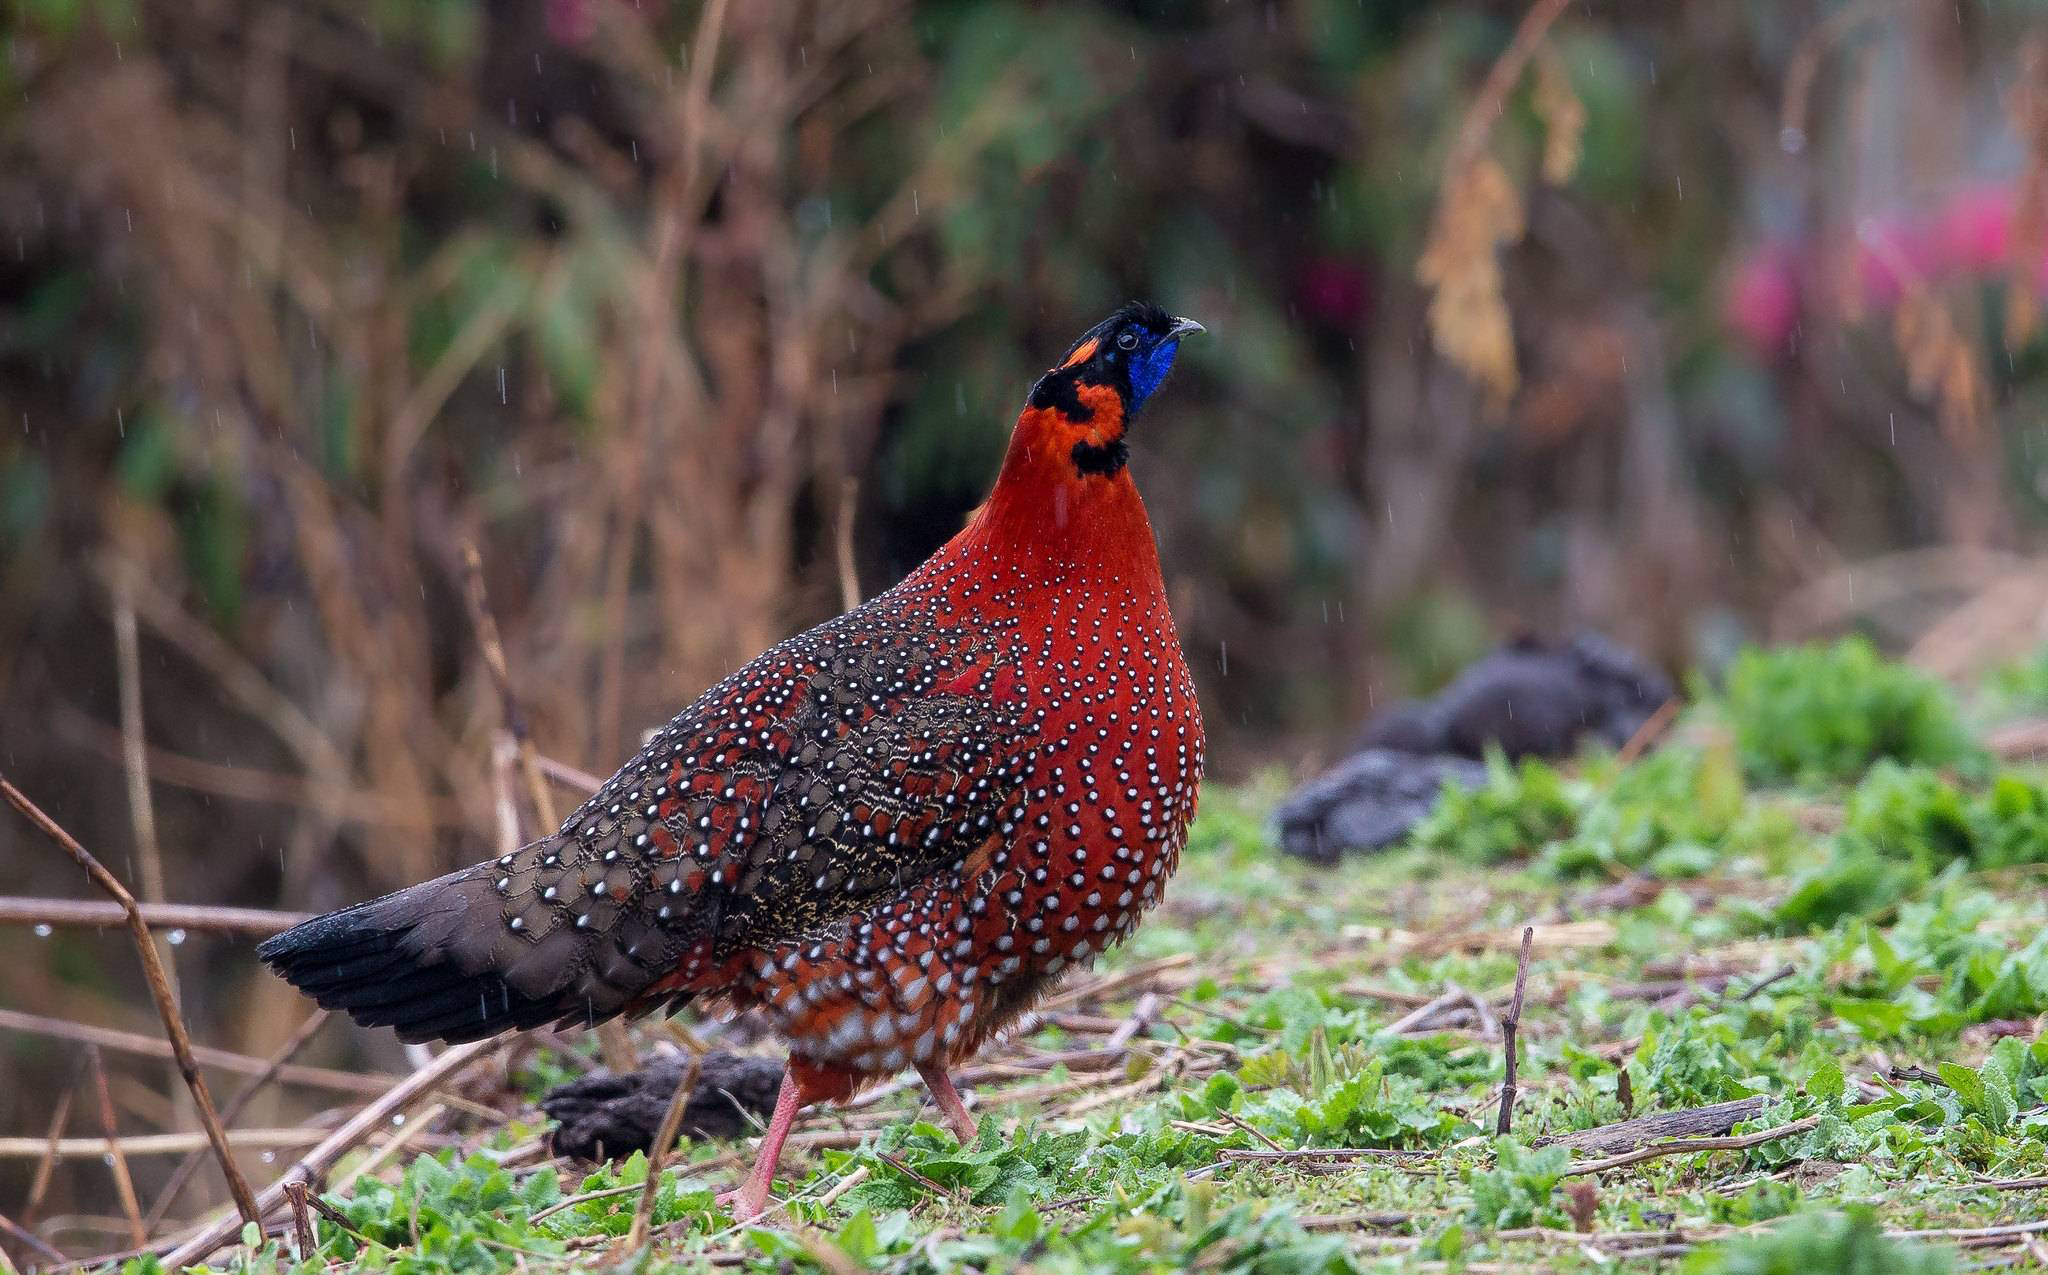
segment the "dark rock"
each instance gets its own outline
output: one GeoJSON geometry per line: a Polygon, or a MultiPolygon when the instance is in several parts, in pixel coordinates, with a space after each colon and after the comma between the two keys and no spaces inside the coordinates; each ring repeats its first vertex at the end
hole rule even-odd
{"type": "MultiPolygon", "coordinates": [[[[665,1058],[624,1076],[602,1070],[555,1088],[540,1101],[543,1111],[558,1124],[551,1139],[556,1153],[590,1161],[623,1157],[634,1151],[650,1151],[675,1090],[687,1071],[687,1061],[665,1058]]],[[[766,1118],[773,1108],[785,1066],[779,1059],[715,1051],[705,1054],[696,1085],[680,1123],[683,1136],[693,1138],[735,1137],[748,1131],[748,1115],[766,1118]]]]}
{"type": "Polygon", "coordinates": [[[1600,635],[1587,632],[1558,647],[1525,637],[1509,643],[1464,670],[1431,701],[1395,703],[1370,721],[1357,741],[1360,748],[1387,748],[1422,754],[1445,753],[1479,760],[1491,744],[1511,758],[1568,756],[1589,736],[1618,749],[1676,692],[1669,678],[1638,656],[1600,635]]]}
{"type": "Polygon", "coordinates": [[[1353,754],[1292,792],[1276,812],[1285,852],[1326,864],[1350,850],[1377,850],[1399,840],[1433,808],[1444,780],[1454,779],[1470,788],[1484,782],[1483,756],[1494,746],[1511,758],[1569,756],[1589,737],[1618,749],[1676,692],[1669,678],[1635,654],[1597,634],[1583,633],[1557,647],[1529,638],[1514,640],[1465,669],[1434,699],[1394,702],[1371,719],[1355,742],[1353,754]]]}
{"type": "Polygon", "coordinates": [[[1275,811],[1285,852],[1320,863],[1333,863],[1346,851],[1380,849],[1400,839],[1432,809],[1447,778],[1471,788],[1485,782],[1485,766],[1465,758],[1426,755],[1376,747],[1350,756],[1322,775],[1298,787],[1275,811]]]}
{"type": "Polygon", "coordinates": [[[1371,749],[1384,749],[1413,754],[1433,754],[1447,751],[1446,731],[1441,712],[1432,702],[1423,700],[1395,701],[1369,719],[1352,746],[1353,752],[1371,749]]]}

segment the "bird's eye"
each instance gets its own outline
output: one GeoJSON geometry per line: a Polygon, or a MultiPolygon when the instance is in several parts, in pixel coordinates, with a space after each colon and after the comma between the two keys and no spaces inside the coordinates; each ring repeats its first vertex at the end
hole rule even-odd
{"type": "Polygon", "coordinates": [[[1138,341],[1135,331],[1126,330],[1117,336],[1116,343],[1120,349],[1129,350],[1134,349],[1138,341]]]}

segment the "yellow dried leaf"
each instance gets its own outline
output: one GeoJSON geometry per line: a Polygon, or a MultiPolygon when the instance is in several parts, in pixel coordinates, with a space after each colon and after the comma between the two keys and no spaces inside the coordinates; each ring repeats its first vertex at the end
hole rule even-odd
{"type": "Polygon", "coordinates": [[[2005,102],[2011,128],[2026,149],[2026,162],[2017,183],[2018,195],[2012,219],[2008,249],[2008,284],[2005,297],[2004,336],[2008,350],[2027,344],[2038,326],[2038,268],[2044,249],[2048,247],[2048,41],[2037,35],[2026,39],[2020,53],[2020,72],[2005,102]]]}
{"type": "Polygon", "coordinates": [[[1560,186],[1569,181],[1580,161],[1587,115],[1584,105],[1574,90],[1561,57],[1553,47],[1546,44],[1537,55],[1534,66],[1533,106],[1545,129],[1542,175],[1549,184],[1560,186]]]}
{"type": "Polygon", "coordinates": [[[1416,269],[1419,280],[1434,291],[1427,311],[1432,341],[1441,354],[1487,388],[1494,410],[1503,409],[1516,386],[1517,376],[1511,321],[1504,294],[1499,249],[1519,238],[1524,229],[1521,197],[1498,162],[1483,154],[1447,174],[1427,242],[1416,269]]]}
{"type": "Polygon", "coordinates": [[[1949,310],[1923,288],[1912,288],[1901,299],[1894,316],[1894,340],[1904,360],[1910,388],[1915,395],[1935,405],[1944,433],[1959,443],[1975,440],[1989,400],[1972,343],[1959,331],[1949,310]]]}

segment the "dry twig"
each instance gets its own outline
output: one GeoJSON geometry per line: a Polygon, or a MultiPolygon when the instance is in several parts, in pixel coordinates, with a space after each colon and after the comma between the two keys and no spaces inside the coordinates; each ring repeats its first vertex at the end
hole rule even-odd
{"type": "MultiPolygon", "coordinates": [[[[137,902],[144,921],[151,927],[267,937],[310,918],[312,914],[248,908],[137,902]]],[[[127,911],[115,903],[86,900],[0,896],[0,924],[28,924],[103,928],[125,924],[127,911]]]]}
{"type": "MultiPolygon", "coordinates": [[[[374,1096],[386,1092],[400,1077],[378,1073],[358,1073],[329,1068],[281,1063],[273,1072],[267,1060],[206,1046],[192,1046],[192,1056],[202,1065],[258,1077],[272,1075],[280,1082],[354,1094],[374,1096]]],[[[0,1030],[13,1030],[99,1046],[104,1049],[155,1057],[175,1057],[174,1048],[165,1041],[135,1033],[0,1008],[0,1030]]]]}
{"type": "MultiPolygon", "coordinates": [[[[108,571],[113,596],[123,765],[135,843],[135,869],[143,901],[162,904],[167,898],[161,852],[150,791],[141,690],[141,678],[132,566],[121,562],[108,571]]],[[[175,1002],[179,995],[174,949],[167,941],[157,940],[158,955],[167,973],[175,1002]]]]}
{"type": "Polygon", "coordinates": [[[53,1177],[56,1164],[61,1158],[61,1140],[68,1119],[73,1097],[71,1090],[67,1087],[59,1096],[47,1133],[44,1152],[39,1162],[31,1185],[24,1212],[24,1220],[33,1224],[53,1177]]]}
{"type": "MultiPolygon", "coordinates": [[[[281,1181],[298,1180],[313,1184],[341,1157],[450,1076],[493,1046],[491,1041],[478,1041],[452,1047],[358,1112],[283,1172],[279,1183],[265,1190],[256,1203],[258,1218],[283,1200],[281,1181]]],[[[175,1268],[200,1262],[236,1235],[240,1225],[234,1217],[217,1220],[164,1256],[164,1265],[175,1268]]]]}
{"type": "Polygon", "coordinates": [[[304,1261],[315,1251],[316,1245],[308,1202],[308,1186],[302,1181],[288,1181],[283,1184],[283,1190],[290,1205],[293,1219],[296,1248],[295,1255],[300,1261],[304,1261]]]}
{"type": "Polygon", "coordinates": [[[637,1252],[645,1243],[658,1192],[662,1167],[676,1141],[685,1109],[694,1092],[702,1065],[702,1055],[693,1053],[669,1103],[648,1155],[646,1180],[625,1243],[626,1252],[637,1252]]]}
{"type": "Polygon", "coordinates": [[[102,1059],[97,1048],[88,1046],[87,1053],[96,1093],[98,1115],[106,1142],[107,1157],[123,1213],[128,1223],[131,1242],[138,1247],[147,1243],[148,1238],[139,1202],[118,1133],[118,1123],[102,1059]]]}
{"type": "MultiPolygon", "coordinates": [[[[509,665],[488,599],[480,554],[473,541],[465,541],[462,547],[465,598],[491,680],[497,693],[505,728],[512,739],[534,819],[533,835],[542,837],[559,824],[540,765],[538,753],[512,683],[509,665]]],[[[606,1066],[620,1075],[632,1071],[638,1061],[625,1027],[615,1019],[599,1025],[596,1031],[606,1066]]]]}
{"type": "Polygon", "coordinates": [[[1599,1173],[1657,1158],[1703,1152],[1745,1149],[1799,1134],[1819,1125],[1822,1116],[1816,1114],[1787,1124],[1742,1135],[1685,1139],[1650,1144],[1619,1155],[1572,1165],[1563,1176],[1576,1177],[1599,1173]]]}
{"type": "Polygon", "coordinates": [[[5,778],[0,778],[0,794],[37,828],[66,851],[97,884],[124,908],[141,962],[181,1074],[195,1102],[201,1120],[244,1221],[258,1221],[254,1200],[232,1154],[171,993],[168,978],[157,955],[151,932],[132,894],[87,850],[5,778]]]}
{"type": "MultiPolygon", "coordinates": [[[[49,1155],[53,1146],[58,1158],[103,1158],[111,1154],[114,1145],[104,1136],[67,1136],[53,1142],[41,1137],[0,1137],[0,1160],[25,1160],[49,1155]]],[[[120,1138],[120,1147],[129,1159],[210,1152],[211,1143],[200,1130],[130,1135],[120,1138]]],[[[242,1151],[265,1151],[312,1146],[325,1132],[314,1125],[279,1128],[255,1128],[229,1131],[229,1146],[242,1151]]]]}
{"type": "MultiPolygon", "coordinates": [[[[330,1011],[316,1008],[273,1054],[263,1072],[255,1077],[231,1099],[221,1113],[222,1124],[231,1128],[250,1103],[281,1071],[327,1020],[330,1011]]],[[[195,1150],[177,1165],[148,1212],[146,1223],[152,1231],[160,1224],[200,1161],[201,1151],[195,1150]]]]}
{"type": "Polygon", "coordinates": [[[1507,1135],[1511,1130],[1513,1108],[1517,1092],[1517,1037],[1523,1005],[1534,932],[1533,925],[1523,930],[1513,997],[1508,1013],[1501,1019],[1500,1026],[1504,1044],[1504,1076],[1496,1127],[1496,1135],[1507,1135]]]}
{"type": "Polygon", "coordinates": [[[62,1253],[52,1247],[31,1231],[14,1222],[4,1214],[0,1214],[0,1231],[53,1264],[64,1264],[67,1260],[62,1253]]]}

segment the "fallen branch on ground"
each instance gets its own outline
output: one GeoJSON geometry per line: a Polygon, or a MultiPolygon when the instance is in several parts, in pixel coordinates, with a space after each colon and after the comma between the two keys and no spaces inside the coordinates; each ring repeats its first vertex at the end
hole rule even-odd
{"type": "Polygon", "coordinates": [[[1727,1134],[1737,1123],[1755,1118],[1763,1109],[1768,1099],[1760,1096],[1702,1107],[1658,1113],[1545,1139],[1538,1145],[1561,1145],[1585,1152],[1617,1152],[1632,1149],[1657,1140],[1727,1134]]]}
{"type": "Polygon", "coordinates": [[[1686,1139],[1650,1144],[1629,1152],[1604,1159],[1575,1164],[1564,1173],[1566,1177],[1584,1176],[1624,1167],[1655,1158],[1704,1152],[1746,1149],[1799,1134],[1818,1126],[1822,1117],[1817,1114],[1783,1125],[1738,1136],[1686,1139]]]}

